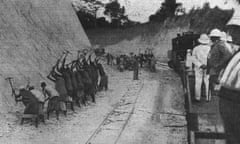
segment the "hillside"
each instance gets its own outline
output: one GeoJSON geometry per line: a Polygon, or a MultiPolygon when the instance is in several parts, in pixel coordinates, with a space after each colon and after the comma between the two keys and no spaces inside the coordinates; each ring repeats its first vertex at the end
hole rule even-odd
{"type": "Polygon", "coordinates": [[[0,0],[0,53],[1,57],[0,70],[0,113],[5,113],[12,110],[15,106],[14,98],[11,97],[11,91],[9,83],[4,79],[10,76],[14,78],[14,86],[17,87],[21,85],[26,85],[28,79],[35,87],[39,87],[39,82],[46,79],[45,78],[64,49],[73,50],[81,49],[90,46],[90,43],[73,9],[70,1],[62,0],[0,0]]]}
{"type": "Polygon", "coordinates": [[[138,25],[134,27],[125,28],[119,29],[111,29],[103,28],[98,29],[86,30],[86,32],[92,44],[96,45],[100,45],[104,47],[109,51],[114,54],[134,52],[136,55],[139,51],[143,51],[147,48],[153,48],[155,54],[160,60],[167,61],[167,51],[171,49],[171,42],[172,38],[176,37],[177,33],[192,31],[198,33],[209,33],[210,29],[217,28],[226,31],[233,35],[233,39],[238,42],[240,42],[237,36],[240,32],[238,28],[230,29],[226,25],[228,21],[229,21],[233,14],[233,10],[223,10],[216,7],[211,9],[207,3],[203,8],[195,9],[191,10],[188,14],[181,16],[177,16],[167,19],[164,23],[160,23],[154,22],[138,25]]]}

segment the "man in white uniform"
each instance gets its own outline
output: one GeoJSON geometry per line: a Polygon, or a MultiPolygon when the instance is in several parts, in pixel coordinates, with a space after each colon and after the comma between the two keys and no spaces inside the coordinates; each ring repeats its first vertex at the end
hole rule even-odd
{"type": "Polygon", "coordinates": [[[200,101],[201,97],[201,90],[202,82],[204,82],[206,90],[205,89],[206,99],[208,102],[210,99],[208,96],[209,78],[209,74],[208,76],[206,72],[207,64],[207,57],[210,50],[210,44],[209,46],[210,41],[209,36],[208,38],[207,34],[202,34],[198,40],[200,44],[201,45],[196,46],[193,50],[192,54],[192,58],[194,66],[195,74],[195,97],[196,101],[200,101]]]}

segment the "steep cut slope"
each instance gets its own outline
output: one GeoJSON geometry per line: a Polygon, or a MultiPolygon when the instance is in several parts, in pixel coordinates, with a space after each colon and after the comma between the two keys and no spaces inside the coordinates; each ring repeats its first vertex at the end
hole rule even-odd
{"type": "Polygon", "coordinates": [[[39,81],[44,80],[59,56],[61,55],[63,50],[66,49],[74,51],[78,49],[87,48],[91,46],[89,41],[71,5],[71,1],[63,0],[0,0],[0,78],[0,113],[6,112],[14,107],[14,100],[11,96],[11,90],[9,84],[5,79],[7,77],[14,77],[14,85],[17,87],[22,84],[26,84],[28,79],[30,80],[33,85],[39,87],[39,81]]]}

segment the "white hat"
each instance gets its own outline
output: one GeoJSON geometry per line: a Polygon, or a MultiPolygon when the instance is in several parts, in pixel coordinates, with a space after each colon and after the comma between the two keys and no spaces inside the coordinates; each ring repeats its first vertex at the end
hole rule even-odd
{"type": "Polygon", "coordinates": [[[25,89],[25,86],[21,85],[19,88],[19,90],[24,89],[25,89]]]}
{"type": "Polygon", "coordinates": [[[99,45],[95,45],[94,48],[95,49],[97,49],[101,47],[99,45]]]}
{"type": "Polygon", "coordinates": [[[232,36],[228,35],[227,38],[228,43],[229,42],[233,42],[232,36]]]}
{"type": "Polygon", "coordinates": [[[222,35],[221,31],[218,29],[213,29],[210,33],[210,35],[208,36],[213,37],[221,37],[222,35]]]}
{"type": "Polygon", "coordinates": [[[209,44],[210,42],[210,40],[208,36],[206,35],[208,34],[201,34],[199,39],[197,40],[202,44],[209,44]]]}
{"type": "Polygon", "coordinates": [[[221,32],[221,39],[220,37],[221,40],[226,42],[227,40],[227,36],[226,32],[221,32]]]}

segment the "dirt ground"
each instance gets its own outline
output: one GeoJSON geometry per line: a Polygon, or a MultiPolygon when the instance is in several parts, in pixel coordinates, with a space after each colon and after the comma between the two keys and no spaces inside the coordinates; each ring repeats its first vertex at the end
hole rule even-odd
{"type": "Polygon", "coordinates": [[[156,73],[151,73],[146,70],[140,70],[140,78],[137,82],[132,80],[133,74],[131,71],[119,72],[113,67],[105,66],[106,70],[109,76],[109,90],[97,93],[97,104],[89,103],[88,107],[76,108],[76,112],[69,111],[67,117],[61,115],[59,121],[56,120],[55,115],[51,115],[50,120],[46,120],[46,124],[40,123],[39,128],[35,128],[30,122],[20,125],[20,120],[16,113],[7,114],[3,118],[8,119],[8,123],[2,125],[4,126],[0,132],[0,143],[11,144],[86,144],[84,143],[93,144],[176,144],[182,144],[187,143],[187,132],[184,105],[184,98],[180,80],[174,72],[166,67],[158,65],[158,69],[156,73]]]}

